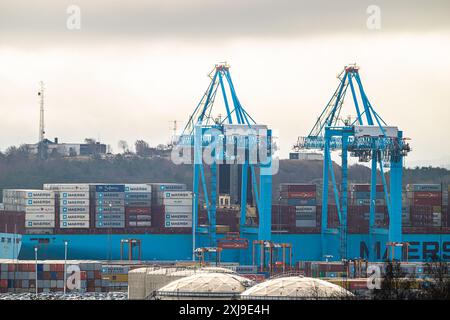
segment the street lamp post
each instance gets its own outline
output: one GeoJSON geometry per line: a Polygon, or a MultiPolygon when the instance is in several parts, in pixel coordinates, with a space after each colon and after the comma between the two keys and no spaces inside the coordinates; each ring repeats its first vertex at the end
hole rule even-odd
{"type": "Polygon", "coordinates": [[[67,276],[67,257],[68,241],[64,241],[64,275],[63,293],[65,296],[66,292],[67,282],[66,284],[67,278],[66,280],[67,276]]]}
{"type": "Polygon", "coordinates": [[[36,297],[38,294],[38,271],[37,267],[38,263],[37,256],[38,258],[38,248],[36,245],[34,249],[35,253],[35,291],[36,297]]]}

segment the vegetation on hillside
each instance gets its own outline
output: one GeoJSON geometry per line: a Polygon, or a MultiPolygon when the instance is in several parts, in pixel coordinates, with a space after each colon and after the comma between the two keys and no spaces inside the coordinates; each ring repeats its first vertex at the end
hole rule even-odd
{"type": "MultiPolygon", "coordinates": [[[[145,157],[131,153],[113,155],[105,159],[98,157],[80,160],[55,156],[45,160],[40,160],[35,156],[28,153],[25,147],[10,147],[4,153],[0,153],[0,189],[9,188],[41,188],[43,183],[96,182],[115,183],[124,181],[133,183],[142,182],[176,182],[185,183],[192,187],[192,165],[176,165],[169,160],[161,157],[145,157]]],[[[275,194],[280,183],[294,182],[303,183],[321,183],[322,175],[322,161],[280,160],[278,173],[273,177],[273,189],[275,194]]],[[[442,168],[423,167],[404,170],[404,183],[439,183],[448,184],[450,180],[450,171],[442,168]]],[[[354,165],[349,168],[349,181],[364,183],[370,181],[370,168],[360,165],[354,165]]],[[[334,164],[337,182],[341,179],[340,168],[337,164],[334,164]]]]}

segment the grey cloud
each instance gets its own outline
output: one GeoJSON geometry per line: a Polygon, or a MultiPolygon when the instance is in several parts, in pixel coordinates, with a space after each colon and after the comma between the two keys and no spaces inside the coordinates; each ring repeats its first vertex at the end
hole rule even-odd
{"type": "Polygon", "coordinates": [[[44,1],[3,0],[0,4],[0,36],[5,42],[23,39],[32,40],[61,40],[65,38],[98,39],[147,37],[152,38],[173,38],[214,39],[244,37],[290,37],[321,34],[340,33],[367,33],[366,20],[368,16],[366,10],[369,5],[378,5],[381,9],[382,27],[381,32],[391,32],[400,31],[413,32],[443,30],[450,30],[450,2],[443,0],[422,1],[354,0],[345,1],[241,0],[206,0],[184,1],[165,0],[147,1],[110,1],[100,0],[44,1]],[[71,4],[79,5],[82,11],[82,30],[70,32],[66,29],[66,7],[71,4]]]}

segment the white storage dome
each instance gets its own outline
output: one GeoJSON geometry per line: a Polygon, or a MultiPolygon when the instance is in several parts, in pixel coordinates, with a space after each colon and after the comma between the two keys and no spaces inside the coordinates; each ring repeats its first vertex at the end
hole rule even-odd
{"type": "Polygon", "coordinates": [[[156,292],[156,297],[160,299],[229,299],[237,297],[248,287],[252,285],[253,281],[243,277],[226,273],[198,273],[191,276],[182,278],[174,281],[163,287],[156,292]]]}
{"type": "Polygon", "coordinates": [[[268,299],[266,300],[281,299],[289,300],[298,299],[337,299],[354,296],[353,294],[345,289],[339,286],[326,281],[314,278],[296,276],[292,277],[287,277],[271,279],[253,286],[241,294],[241,299],[268,299]]]}
{"type": "Polygon", "coordinates": [[[139,299],[145,299],[146,295],[146,290],[145,283],[147,271],[148,272],[154,269],[143,267],[141,268],[133,269],[128,272],[128,299],[134,300],[139,299]]]}

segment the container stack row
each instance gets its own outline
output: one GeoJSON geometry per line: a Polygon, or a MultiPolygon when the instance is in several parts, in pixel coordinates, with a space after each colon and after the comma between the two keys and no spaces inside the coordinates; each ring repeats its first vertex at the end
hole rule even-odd
{"type": "Polygon", "coordinates": [[[280,204],[288,206],[288,210],[295,210],[295,226],[302,228],[315,228],[318,223],[317,219],[316,200],[317,195],[316,190],[316,185],[312,184],[280,184],[280,204]]]}
{"type": "Polygon", "coordinates": [[[59,218],[59,228],[64,229],[85,229],[90,227],[90,188],[88,184],[44,184],[44,190],[50,190],[55,192],[57,201],[56,204],[56,209],[57,213],[55,217],[59,218]]]}
{"type": "Polygon", "coordinates": [[[92,187],[94,188],[95,209],[94,207],[95,214],[95,227],[104,229],[119,228],[125,228],[125,186],[120,184],[99,184],[92,187]]]}
{"type": "Polygon", "coordinates": [[[38,233],[42,234],[53,233],[55,226],[55,194],[53,191],[37,190],[15,189],[3,189],[3,202],[5,210],[8,211],[25,212],[25,232],[29,234],[38,233]]]}
{"type": "MultiPolygon", "coordinates": [[[[358,215],[357,219],[368,221],[370,220],[370,204],[371,184],[350,184],[350,195],[349,199],[351,204],[355,206],[364,208],[365,210],[358,215]]],[[[385,209],[385,195],[382,184],[377,184],[375,190],[375,225],[380,227],[386,224],[387,217],[385,209]]]]}
{"type": "Polygon", "coordinates": [[[152,189],[151,185],[147,184],[125,184],[125,218],[126,228],[152,227],[152,218],[151,214],[152,202],[152,189]]]}
{"type": "Polygon", "coordinates": [[[164,210],[164,228],[192,228],[192,192],[187,191],[187,185],[183,184],[170,183],[172,184],[152,184],[154,191],[154,203],[157,205],[163,206],[164,210]]]}
{"type": "Polygon", "coordinates": [[[442,204],[443,206],[442,188],[440,184],[408,184],[406,187],[406,195],[404,205],[409,211],[409,217],[411,226],[416,227],[442,227],[442,204]]]}
{"type": "Polygon", "coordinates": [[[72,290],[90,292],[99,292],[106,291],[102,278],[102,264],[97,261],[68,260],[65,265],[64,261],[52,260],[43,260],[34,261],[0,260],[0,292],[35,292],[37,287],[37,292],[52,292],[63,291],[65,286],[68,293],[72,290]],[[64,270],[66,270],[66,277],[64,277],[64,270]]]}

